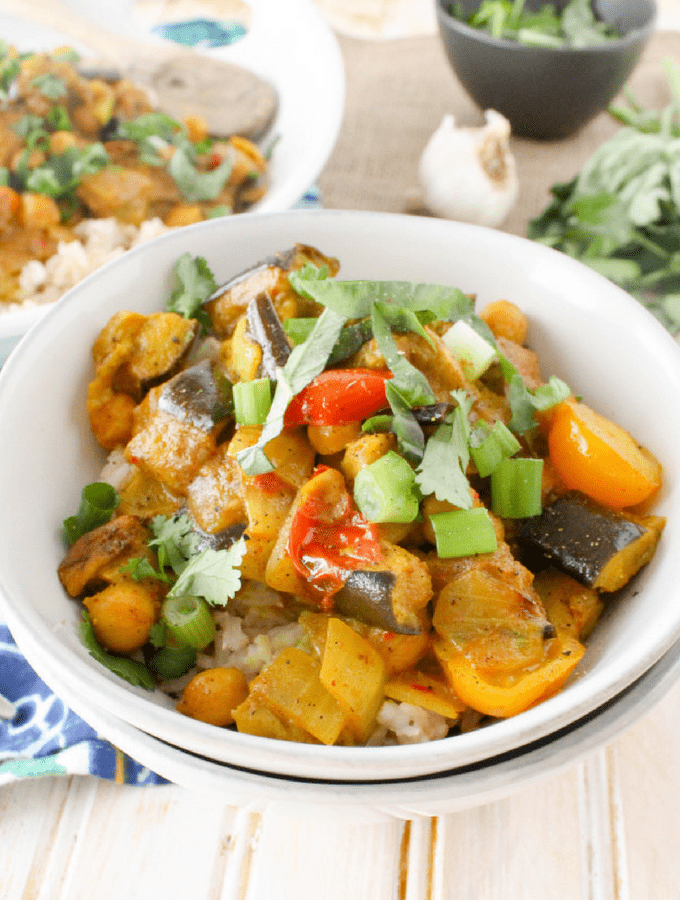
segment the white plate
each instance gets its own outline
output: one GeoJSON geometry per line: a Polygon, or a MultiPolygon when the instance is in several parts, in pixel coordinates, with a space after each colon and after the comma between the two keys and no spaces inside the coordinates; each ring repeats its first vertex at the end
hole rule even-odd
{"type": "MultiPolygon", "coordinates": [[[[344,66],[337,41],[312,0],[248,0],[253,15],[248,32],[240,41],[226,47],[195,52],[209,54],[248,68],[276,86],[279,100],[276,118],[261,143],[265,149],[275,140],[269,170],[271,182],[268,192],[247,214],[285,210],[294,206],[315,183],[336,143],[344,112],[345,90],[344,66]]],[[[85,47],[54,31],[25,21],[18,17],[0,14],[0,36],[22,50],[49,49],[68,43],[84,53],[85,47]]],[[[123,14],[132,3],[119,0],[114,4],[100,0],[66,0],[73,9],[115,30],[139,35],[140,28],[132,14],[123,14]]],[[[0,365],[28,327],[44,315],[45,308],[0,313],[0,365]]]]}
{"type": "Polygon", "coordinates": [[[247,805],[252,812],[278,812],[287,815],[348,819],[354,822],[378,822],[444,815],[506,798],[548,777],[554,777],[620,736],[651,711],[677,682],[680,675],[680,645],[679,641],[636,682],[607,704],[559,733],[520,750],[483,763],[450,771],[428,778],[388,783],[336,783],[290,778],[276,778],[264,773],[241,770],[188,753],[139,730],[71,691],[49,669],[47,656],[41,659],[41,677],[57,692],[61,699],[103,737],[130,757],[178,786],[209,794],[217,800],[236,806],[247,805]]]}
{"type": "Polygon", "coordinates": [[[55,306],[12,355],[0,374],[0,470],[3,474],[3,508],[12,512],[0,520],[0,590],[8,602],[7,619],[18,645],[34,665],[46,654],[62,682],[94,705],[161,739],[212,759],[285,775],[351,780],[394,779],[434,773],[485,760],[529,744],[571,724],[616,696],[652,666],[680,636],[680,610],[677,560],[680,556],[680,404],[680,355],[676,344],[653,317],[615,285],[567,257],[533,242],[488,229],[421,217],[341,211],[290,212],[266,216],[243,216],[203,223],[164,235],[93,274],[55,306]],[[340,259],[342,278],[392,278],[453,284],[478,296],[480,306],[501,296],[518,303],[531,317],[530,342],[540,352],[545,372],[566,379],[574,392],[633,433],[657,454],[665,468],[665,484],[656,509],[669,518],[658,553],[632,585],[611,601],[575,677],[562,692],[522,714],[479,731],[411,747],[353,748],[290,744],[222,730],[177,714],[163,695],[132,688],[92,661],[78,638],[79,605],[65,596],[55,574],[64,550],[58,526],[76,508],[83,484],[96,478],[105,456],[89,432],[84,406],[92,342],[110,315],[126,305],[144,313],[161,308],[167,295],[171,268],[183,251],[206,257],[220,283],[252,263],[297,242],[312,244],[340,259]]]}

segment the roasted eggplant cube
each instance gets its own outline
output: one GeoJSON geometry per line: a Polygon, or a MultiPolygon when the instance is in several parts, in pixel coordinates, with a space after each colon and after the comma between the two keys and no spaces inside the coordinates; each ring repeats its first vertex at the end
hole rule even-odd
{"type": "Polygon", "coordinates": [[[334,608],[340,614],[357,619],[366,624],[392,632],[406,634],[418,634],[421,630],[400,624],[395,617],[392,605],[392,592],[397,577],[390,571],[354,570],[349,575],[342,589],[334,597],[334,608]]]}
{"type": "Polygon", "coordinates": [[[543,509],[541,515],[527,519],[518,534],[518,543],[526,553],[549,561],[583,585],[605,592],[618,591],[651,559],[665,524],[665,518],[654,516],[639,516],[612,511],[577,493],[569,493],[543,509]]]}

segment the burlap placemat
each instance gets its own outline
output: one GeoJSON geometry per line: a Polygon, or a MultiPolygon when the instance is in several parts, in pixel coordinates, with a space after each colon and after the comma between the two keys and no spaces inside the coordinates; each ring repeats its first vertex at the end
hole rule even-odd
{"type": "MultiPolygon", "coordinates": [[[[476,125],[483,121],[482,114],[454,76],[437,36],[428,36],[383,42],[338,36],[346,67],[347,90],[345,115],[339,139],[319,181],[325,207],[400,212],[413,212],[418,160],[428,140],[446,113],[453,113],[458,124],[476,125]]],[[[512,149],[517,162],[520,187],[519,199],[503,229],[524,236],[529,221],[547,206],[551,184],[572,178],[595,149],[620,126],[607,112],[601,114],[576,136],[560,141],[543,142],[512,137],[512,149]]],[[[680,33],[665,32],[654,35],[626,86],[644,106],[659,107],[667,104],[670,97],[662,68],[662,60],[667,56],[680,63],[680,33]]]]}

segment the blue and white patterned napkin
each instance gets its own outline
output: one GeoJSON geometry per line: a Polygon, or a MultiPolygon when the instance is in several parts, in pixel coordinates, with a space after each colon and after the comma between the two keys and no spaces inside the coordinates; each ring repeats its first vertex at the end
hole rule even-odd
{"type": "Polygon", "coordinates": [[[97,735],[96,731],[72,711],[38,676],[21,653],[0,614],[0,694],[14,706],[15,713],[12,719],[0,719],[0,785],[28,777],[74,775],[92,775],[122,783],[145,785],[166,783],[164,779],[137,763],[97,735]]]}

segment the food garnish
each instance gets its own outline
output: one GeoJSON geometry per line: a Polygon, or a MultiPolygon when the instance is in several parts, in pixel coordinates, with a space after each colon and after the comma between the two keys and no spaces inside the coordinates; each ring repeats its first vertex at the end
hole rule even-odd
{"type": "Polygon", "coordinates": [[[607,277],[637,298],[674,335],[680,330],[680,292],[678,288],[680,249],[680,183],[677,174],[680,163],[680,70],[675,62],[665,60],[664,68],[671,94],[669,105],[659,110],[644,109],[628,91],[625,104],[613,105],[610,110],[624,125],[594,152],[574,179],[552,186],[553,199],[540,216],[529,223],[528,236],[579,260],[607,277]]]}
{"type": "Polygon", "coordinates": [[[455,2],[449,6],[449,14],[471,26],[485,31],[495,38],[510,40],[530,46],[543,47],[587,47],[623,37],[617,28],[598,19],[593,10],[591,0],[572,0],[559,12],[551,3],[545,3],[536,12],[525,9],[525,0],[483,0],[478,9],[469,16],[460,2],[455,2]]]}
{"type": "Polygon", "coordinates": [[[527,344],[528,320],[515,305],[501,300],[476,314],[473,300],[454,287],[398,281],[340,281],[337,261],[306,245],[295,245],[217,287],[206,259],[181,256],[165,310],[148,316],[122,310],[111,318],[97,338],[87,401],[92,432],[109,454],[110,480],[88,486],[58,573],[66,591],[84,605],[83,640],[96,660],[136,686],[157,687],[174,697],[178,711],[208,723],[264,737],[329,744],[383,744],[406,740],[389,711],[409,703],[428,724],[419,741],[457,734],[464,712],[472,710],[483,724],[522,712],[561,689],[586,652],[585,640],[611,597],[651,560],[665,525],[663,518],[642,512],[661,486],[662,466],[626,432],[574,396],[564,380],[541,374],[539,356],[527,344]],[[169,355],[167,335],[178,336],[169,355]]]}

